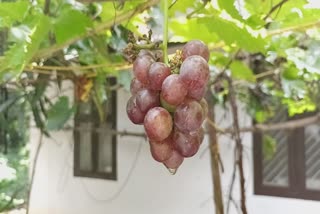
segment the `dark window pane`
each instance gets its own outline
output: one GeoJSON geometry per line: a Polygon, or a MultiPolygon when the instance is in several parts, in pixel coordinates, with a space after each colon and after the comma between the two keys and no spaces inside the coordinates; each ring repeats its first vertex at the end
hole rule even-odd
{"type": "Polygon", "coordinates": [[[274,131],[269,133],[269,135],[273,137],[276,142],[276,150],[274,154],[270,157],[266,156],[267,157],[263,157],[263,183],[264,185],[275,186],[288,186],[289,182],[288,169],[288,151],[287,136],[286,132],[280,131],[274,131]]]}
{"type": "Polygon", "coordinates": [[[111,123],[105,123],[99,126],[105,130],[105,132],[101,132],[99,133],[99,137],[98,162],[98,171],[104,173],[110,173],[112,172],[113,160],[112,138],[112,136],[108,130],[111,130],[111,123]]]}
{"type": "Polygon", "coordinates": [[[80,159],[79,157],[80,163],[79,161],[80,166],[80,170],[87,171],[92,171],[92,151],[91,132],[89,131],[83,131],[86,130],[88,130],[92,128],[92,123],[88,122],[86,123],[80,123],[79,126],[81,127],[79,128],[84,130],[82,131],[79,131],[80,139],[80,159]]]}
{"type": "Polygon", "coordinates": [[[305,152],[306,184],[306,188],[312,190],[320,190],[320,129],[319,125],[310,125],[305,128],[305,152]]]}
{"type": "MultiPolygon", "coordinates": [[[[288,145],[287,141],[288,137],[288,133],[282,130],[277,131],[272,131],[265,134],[270,136],[274,139],[276,143],[275,148],[275,153],[266,155],[263,157],[263,184],[270,186],[289,186],[288,161],[288,145]]],[[[274,123],[285,121],[287,120],[287,115],[285,110],[279,110],[275,115],[269,122],[274,123]]],[[[268,152],[267,150],[263,152],[268,152]]]]}

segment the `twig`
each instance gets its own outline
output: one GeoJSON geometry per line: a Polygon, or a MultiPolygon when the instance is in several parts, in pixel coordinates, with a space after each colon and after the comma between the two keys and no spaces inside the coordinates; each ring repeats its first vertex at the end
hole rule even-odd
{"type": "Polygon", "coordinates": [[[237,211],[237,213],[241,214],[241,210],[237,203],[237,201],[235,201],[235,200],[232,196],[230,200],[235,207],[235,208],[237,211]]]}
{"type": "Polygon", "coordinates": [[[162,0],[163,2],[163,18],[164,16],[163,23],[164,21],[163,28],[163,51],[164,63],[167,64],[169,63],[168,58],[168,23],[169,25],[168,18],[169,14],[168,13],[169,8],[168,4],[168,0],[162,0]]]}
{"type": "MultiPolygon", "coordinates": [[[[224,207],[222,193],[221,181],[221,177],[219,165],[221,160],[220,157],[218,146],[217,133],[216,129],[217,128],[212,125],[208,125],[208,129],[210,141],[209,149],[210,147],[211,164],[211,168],[213,180],[213,187],[215,211],[216,214],[224,214],[224,207]]],[[[209,99],[212,97],[210,93],[211,92],[208,92],[207,96],[209,110],[207,120],[212,122],[212,124],[216,124],[213,121],[215,120],[214,103],[212,99],[209,99]]]]}
{"type": "MultiPolygon", "coordinates": [[[[320,122],[320,113],[318,113],[313,116],[311,116],[299,119],[292,120],[284,122],[267,124],[258,124],[251,126],[247,127],[243,127],[238,130],[241,132],[262,132],[278,130],[290,130],[303,127],[310,125],[315,124],[320,122]]],[[[215,128],[218,133],[226,134],[227,133],[234,133],[234,129],[232,128],[223,128],[219,127],[215,124],[210,123],[207,119],[208,124],[215,128]]]]}
{"type": "Polygon", "coordinates": [[[269,16],[276,10],[279,8],[281,8],[283,4],[289,1],[290,0],[282,0],[282,1],[272,7],[265,17],[263,19],[265,22],[269,16]]]}
{"type": "Polygon", "coordinates": [[[44,6],[43,13],[47,15],[48,13],[49,15],[50,9],[50,4],[51,0],[45,0],[45,5],[44,6]]]}
{"type": "Polygon", "coordinates": [[[99,33],[111,27],[116,24],[118,24],[126,20],[131,18],[134,15],[140,13],[154,5],[158,4],[160,0],[151,0],[143,3],[139,5],[133,9],[129,11],[126,11],[120,14],[116,17],[116,19],[105,22],[90,30],[85,33],[81,34],[62,43],[51,46],[51,47],[40,50],[38,52],[33,58],[47,58],[51,56],[58,51],[63,49],[68,46],[82,39],[99,33]]]}
{"type": "Polygon", "coordinates": [[[245,183],[244,173],[243,162],[243,147],[240,136],[240,132],[238,114],[235,91],[233,85],[232,80],[228,75],[224,75],[229,85],[229,93],[231,109],[233,117],[233,128],[234,132],[233,133],[235,138],[237,153],[237,163],[239,170],[240,179],[241,199],[241,209],[243,214],[247,214],[246,202],[245,183]]]}
{"type": "MultiPolygon", "coordinates": [[[[253,126],[249,127],[244,127],[239,130],[242,132],[261,132],[279,130],[283,130],[294,129],[307,126],[308,125],[315,124],[320,122],[320,113],[317,113],[317,114],[313,116],[307,117],[301,119],[297,119],[279,123],[271,124],[257,124],[253,126]]],[[[230,129],[228,130],[224,130],[227,132],[231,131],[230,129]]]]}
{"type": "Polygon", "coordinates": [[[170,9],[180,0],[175,0],[169,7],[168,9],[170,9]]]}
{"type": "Polygon", "coordinates": [[[30,208],[31,195],[34,182],[34,179],[36,171],[36,167],[40,152],[42,144],[43,134],[43,132],[41,131],[38,144],[37,147],[33,162],[32,169],[31,177],[30,178],[30,182],[27,194],[28,194],[26,212],[26,214],[29,214],[30,208]]]}
{"type": "Polygon", "coordinates": [[[96,64],[84,66],[44,66],[46,65],[40,66],[31,66],[26,68],[33,70],[34,69],[44,70],[48,70],[67,71],[71,71],[88,70],[100,68],[106,67],[109,68],[111,67],[117,69],[121,68],[122,69],[128,68],[132,67],[130,65],[126,65],[122,63],[113,63],[115,64],[109,63],[105,63],[101,64],[96,64]]]}
{"type": "Polygon", "coordinates": [[[260,79],[266,77],[271,76],[275,74],[277,74],[278,70],[279,69],[274,69],[276,70],[271,70],[257,74],[256,76],[255,74],[255,79],[260,79]]]}
{"type": "Polygon", "coordinates": [[[96,128],[92,128],[74,127],[66,127],[62,130],[74,130],[84,132],[91,132],[104,133],[108,132],[112,135],[118,135],[122,137],[124,136],[139,137],[146,138],[146,137],[145,133],[139,132],[132,132],[124,130],[122,131],[111,129],[105,130],[107,129],[100,127],[96,128]]]}
{"type": "Polygon", "coordinates": [[[211,118],[207,117],[206,120],[207,123],[215,129],[215,131],[217,131],[219,133],[226,134],[225,130],[226,131],[227,130],[220,128],[214,121],[213,122],[211,118]]]}
{"type": "Polygon", "coordinates": [[[316,22],[312,22],[304,24],[294,26],[285,28],[278,29],[276,30],[270,31],[267,33],[267,37],[268,37],[284,33],[289,31],[300,30],[304,30],[309,28],[316,27],[320,26],[320,21],[314,21],[316,22]]]}
{"type": "Polygon", "coordinates": [[[226,213],[229,214],[230,205],[230,201],[231,202],[233,198],[232,197],[232,193],[233,189],[236,176],[237,163],[236,160],[237,154],[236,156],[237,150],[235,150],[234,153],[234,157],[235,161],[234,162],[232,174],[231,179],[229,190],[228,196],[228,200],[227,204],[226,213]]]}
{"type": "Polygon", "coordinates": [[[239,48],[233,55],[224,67],[222,71],[216,75],[214,79],[209,85],[211,85],[217,83],[224,75],[226,71],[227,71],[234,60],[238,55],[240,53],[241,49],[239,48]]]}

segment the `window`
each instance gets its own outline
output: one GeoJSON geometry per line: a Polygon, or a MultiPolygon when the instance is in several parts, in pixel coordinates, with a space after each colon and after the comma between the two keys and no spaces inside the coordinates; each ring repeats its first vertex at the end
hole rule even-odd
{"type": "MultiPolygon", "coordinates": [[[[74,176],[87,177],[115,180],[117,179],[116,150],[116,136],[111,133],[111,130],[116,129],[116,91],[112,90],[109,95],[106,103],[104,103],[105,122],[100,122],[98,111],[93,101],[89,100],[88,102],[79,104],[77,113],[75,117],[74,146],[74,176]]],[[[116,83],[116,79],[111,77],[108,81],[112,86],[116,83]]]]}
{"type": "MultiPolygon", "coordinates": [[[[255,133],[253,138],[254,142],[254,188],[255,194],[286,197],[316,200],[320,200],[320,126],[316,124],[305,127],[287,131],[283,130],[279,130],[265,133],[255,133]],[[275,151],[270,158],[263,154],[263,136],[266,136],[267,134],[273,137],[277,142],[275,151]]],[[[278,122],[287,120],[287,115],[285,111],[279,111],[271,121],[272,122],[278,122]]],[[[293,119],[301,118],[307,116],[311,116],[313,113],[295,116],[293,119]]]]}

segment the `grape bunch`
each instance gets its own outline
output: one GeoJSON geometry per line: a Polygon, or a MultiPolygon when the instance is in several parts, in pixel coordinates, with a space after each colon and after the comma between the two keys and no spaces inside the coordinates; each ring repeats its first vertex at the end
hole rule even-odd
{"type": "Polygon", "coordinates": [[[174,174],[185,158],[191,157],[197,153],[204,137],[204,132],[202,124],[207,115],[208,109],[208,105],[204,97],[209,76],[209,68],[208,64],[209,56],[209,51],[207,46],[202,42],[198,40],[193,40],[185,44],[178,57],[180,61],[178,68],[172,69],[166,64],[157,59],[151,51],[145,50],[141,50],[138,55],[133,64],[133,71],[134,77],[131,82],[130,90],[132,95],[128,101],[126,109],[129,119],[135,124],[143,124],[150,144],[150,148],[152,156],[155,160],[162,163],[174,174]]]}

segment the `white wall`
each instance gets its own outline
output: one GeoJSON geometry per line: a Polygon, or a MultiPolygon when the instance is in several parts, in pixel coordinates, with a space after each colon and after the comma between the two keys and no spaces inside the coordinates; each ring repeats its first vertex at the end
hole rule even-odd
{"type": "MultiPolygon", "coordinates": [[[[196,157],[186,159],[175,176],[170,175],[165,167],[153,160],[150,154],[148,145],[143,138],[118,137],[118,181],[73,177],[73,139],[72,132],[56,132],[52,134],[53,139],[44,139],[36,171],[34,187],[32,193],[30,214],[102,214],[106,213],[115,214],[214,214],[212,198],[212,182],[207,137],[196,157]]],[[[295,214],[301,213],[318,214],[320,209],[320,203],[309,201],[257,196],[252,195],[252,168],[251,135],[247,134],[242,136],[245,143],[245,164],[247,180],[248,208],[251,214],[282,214],[286,213],[295,214]]],[[[225,193],[227,193],[230,181],[233,164],[232,141],[226,137],[220,137],[220,150],[225,169],[222,180],[225,193]]],[[[127,118],[125,111],[125,104],[130,95],[120,89],[118,99],[118,130],[142,131],[142,127],[133,125],[127,118]]],[[[224,127],[230,124],[230,115],[224,115],[217,109],[218,120],[224,127]]],[[[39,140],[39,132],[32,128],[31,133],[32,150],[34,155],[34,149],[39,140]]],[[[242,113],[240,121],[244,124],[250,124],[250,120],[242,113]]],[[[233,192],[235,196],[239,196],[238,185],[233,192]]],[[[231,213],[237,213],[232,205],[231,213]]],[[[56,91],[52,89],[53,95],[56,91]]],[[[72,93],[72,89],[67,93],[72,93]]]]}

